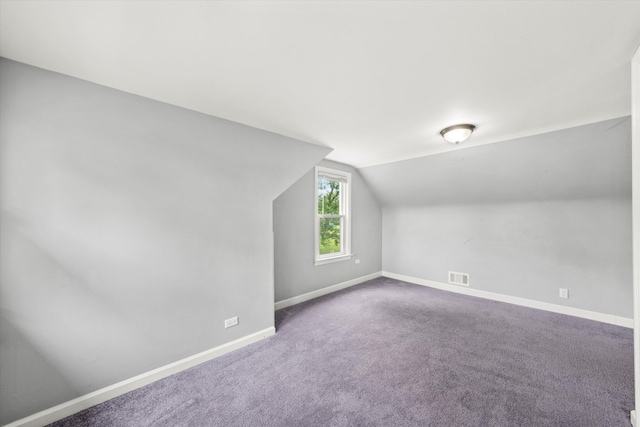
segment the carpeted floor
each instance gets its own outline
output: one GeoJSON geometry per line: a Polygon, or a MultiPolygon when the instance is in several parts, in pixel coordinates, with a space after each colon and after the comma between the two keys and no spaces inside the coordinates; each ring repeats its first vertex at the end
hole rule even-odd
{"type": "Polygon", "coordinates": [[[601,323],[427,288],[386,278],[381,278],[276,312],[277,335],[96,406],[52,425],[57,426],[515,426],[629,426],[629,412],[633,407],[633,330],[601,323]]]}

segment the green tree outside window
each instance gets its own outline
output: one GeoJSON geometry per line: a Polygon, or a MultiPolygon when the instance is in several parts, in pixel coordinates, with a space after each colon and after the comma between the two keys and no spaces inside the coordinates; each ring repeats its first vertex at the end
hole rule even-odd
{"type": "Polygon", "coordinates": [[[342,220],[340,206],[340,192],[341,186],[340,182],[334,181],[324,178],[318,178],[318,214],[324,216],[320,218],[320,235],[319,250],[321,255],[333,253],[341,252],[341,238],[342,220]]]}

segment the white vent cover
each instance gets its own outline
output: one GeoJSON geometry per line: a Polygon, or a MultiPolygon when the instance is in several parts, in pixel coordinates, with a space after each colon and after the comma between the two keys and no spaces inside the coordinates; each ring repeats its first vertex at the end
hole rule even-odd
{"type": "Polygon", "coordinates": [[[469,274],[465,273],[463,273],[453,272],[449,271],[449,283],[459,285],[465,286],[469,286],[469,274]]]}

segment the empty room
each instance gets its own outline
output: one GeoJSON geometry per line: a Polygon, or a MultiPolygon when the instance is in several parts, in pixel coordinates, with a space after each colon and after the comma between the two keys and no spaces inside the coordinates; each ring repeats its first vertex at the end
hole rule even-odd
{"type": "Polygon", "coordinates": [[[0,426],[155,426],[635,426],[640,387],[640,149],[640,1],[408,1],[0,0],[0,426]]]}

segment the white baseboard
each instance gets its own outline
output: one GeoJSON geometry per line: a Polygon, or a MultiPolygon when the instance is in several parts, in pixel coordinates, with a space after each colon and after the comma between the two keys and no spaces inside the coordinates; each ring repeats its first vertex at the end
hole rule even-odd
{"type": "Polygon", "coordinates": [[[575,308],[523,298],[500,294],[490,292],[481,290],[422,279],[389,272],[383,271],[382,276],[420,285],[481,298],[523,306],[587,319],[629,328],[634,328],[633,319],[575,308]]]}
{"type": "Polygon", "coordinates": [[[95,405],[142,387],[158,380],[221,356],[230,352],[266,338],[275,334],[275,327],[265,329],[216,347],[153,370],[77,398],[3,426],[6,427],[41,427],[69,416],[95,405]]]}
{"type": "Polygon", "coordinates": [[[630,413],[630,421],[633,427],[638,427],[637,424],[636,415],[636,411],[634,410],[633,409],[630,413]]]}
{"type": "Polygon", "coordinates": [[[284,308],[303,302],[352,286],[377,278],[382,276],[382,272],[377,272],[371,274],[330,286],[281,301],[274,303],[274,310],[278,310],[284,308]]]}

